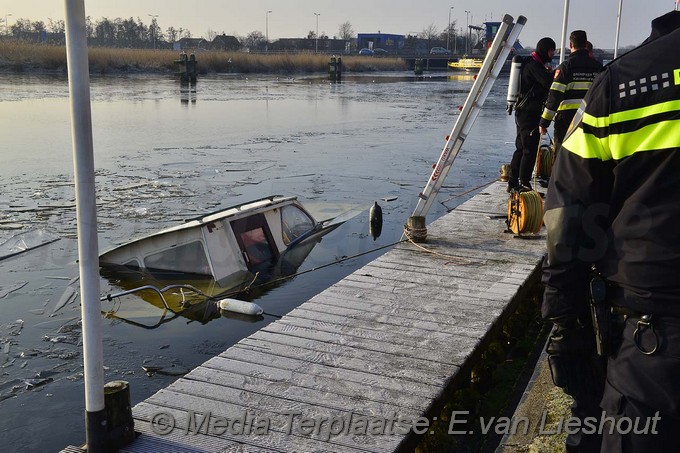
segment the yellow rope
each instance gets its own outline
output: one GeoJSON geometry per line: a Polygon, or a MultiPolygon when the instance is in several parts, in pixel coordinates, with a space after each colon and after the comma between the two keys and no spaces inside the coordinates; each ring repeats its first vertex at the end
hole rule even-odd
{"type": "Polygon", "coordinates": [[[444,264],[448,264],[455,261],[459,264],[469,265],[478,263],[479,262],[472,261],[455,256],[451,255],[444,254],[430,249],[428,249],[413,241],[405,232],[407,239],[415,246],[423,251],[451,260],[444,264]]]}

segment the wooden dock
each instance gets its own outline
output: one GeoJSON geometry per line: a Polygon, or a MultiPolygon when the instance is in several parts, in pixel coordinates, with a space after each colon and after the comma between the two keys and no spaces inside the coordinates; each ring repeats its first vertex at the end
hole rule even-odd
{"type": "Polygon", "coordinates": [[[413,432],[428,432],[426,419],[438,415],[444,393],[469,378],[471,364],[517,304],[538,281],[541,258],[545,249],[545,238],[525,240],[504,232],[507,197],[503,183],[496,183],[428,226],[427,252],[405,242],[270,324],[134,407],[135,429],[143,434],[122,452],[266,451],[297,452],[375,452],[412,450],[420,437],[413,432]],[[416,422],[416,429],[408,429],[407,420],[416,422]],[[201,424],[208,415],[211,424],[201,424]]]}

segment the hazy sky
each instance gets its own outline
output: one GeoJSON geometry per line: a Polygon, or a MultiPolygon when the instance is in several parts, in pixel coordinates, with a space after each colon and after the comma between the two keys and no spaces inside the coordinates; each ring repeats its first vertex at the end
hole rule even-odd
{"type": "MultiPolygon", "coordinates": [[[[561,35],[564,0],[343,0],[335,1],[313,0],[105,0],[85,0],[86,14],[96,20],[102,18],[141,18],[144,23],[150,23],[149,14],[158,15],[158,23],[163,30],[170,26],[188,28],[195,37],[206,35],[208,30],[243,36],[254,30],[266,33],[267,16],[270,41],[281,37],[305,37],[310,30],[315,31],[318,12],[318,31],[331,37],[338,34],[339,25],[347,21],[351,23],[355,32],[378,32],[399,34],[418,33],[433,23],[440,31],[446,28],[450,11],[452,21],[457,21],[457,28],[466,27],[468,12],[470,24],[479,24],[485,20],[498,20],[505,14],[526,16],[528,21],[519,38],[524,45],[533,46],[542,36],[550,36],[559,44],[561,35]]],[[[596,47],[613,48],[615,35],[618,0],[571,0],[568,29],[585,29],[596,47]]],[[[624,0],[621,27],[620,46],[639,44],[648,35],[652,18],[674,9],[675,0],[624,0]]],[[[5,14],[12,14],[8,18],[10,26],[18,17],[45,21],[64,19],[64,0],[0,0],[0,20],[4,20],[5,14]]]]}

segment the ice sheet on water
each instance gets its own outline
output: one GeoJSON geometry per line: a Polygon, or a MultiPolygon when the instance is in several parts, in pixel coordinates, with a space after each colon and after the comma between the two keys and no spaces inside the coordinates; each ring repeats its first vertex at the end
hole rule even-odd
{"type": "Polygon", "coordinates": [[[42,229],[37,229],[17,234],[0,244],[0,261],[8,258],[59,240],[59,237],[42,229]]]}

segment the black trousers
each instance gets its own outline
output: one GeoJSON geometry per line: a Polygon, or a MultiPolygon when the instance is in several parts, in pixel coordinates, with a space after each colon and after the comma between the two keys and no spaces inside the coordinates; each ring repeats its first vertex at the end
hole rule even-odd
{"type": "Polygon", "coordinates": [[[560,149],[575,113],[575,111],[572,113],[567,113],[561,112],[556,115],[554,121],[554,148],[557,153],[560,149]]]}
{"type": "Polygon", "coordinates": [[[607,368],[607,380],[601,405],[607,417],[612,417],[617,421],[614,429],[605,428],[601,452],[647,453],[680,452],[680,318],[659,317],[652,317],[653,332],[649,327],[638,325],[639,318],[627,319],[621,346],[615,355],[609,358],[607,368]],[[649,352],[658,344],[657,352],[646,356],[638,348],[633,334],[638,329],[638,346],[649,352]]]}
{"type": "Polygon", "coordinates": [[[516,140],[515,144],[516,148],[513,154],[510,166],[509,186],[513,187],[521,183],[528,186],[530,185],[531,177],[535,163],[540,137],[538,129],[541,113],[540,111],[536,112],[520,110],[515,112],[515,119],[517,131],[516,140]]]}

